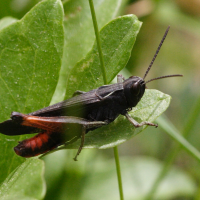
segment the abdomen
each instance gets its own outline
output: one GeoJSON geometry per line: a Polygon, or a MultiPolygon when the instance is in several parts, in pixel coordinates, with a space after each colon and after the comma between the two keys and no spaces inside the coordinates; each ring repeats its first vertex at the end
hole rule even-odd
{"type": "Polygon", "coordinates": [[[14,146],[14,150],[17,155],[28,158],[29,157],[38,156],[36,155],[42,154],[57,147],[60,143],[62,140],[61,135],[60,133],[42,132],[33,137],[29,139],[24,140],[20,142],[19,143],[15,148],[14,146]]]}

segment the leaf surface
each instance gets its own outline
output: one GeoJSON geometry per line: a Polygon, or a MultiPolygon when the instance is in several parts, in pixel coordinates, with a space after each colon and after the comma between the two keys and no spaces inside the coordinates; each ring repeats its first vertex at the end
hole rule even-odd
{"type": "MultiPolygon", "coordinates": [[[[130,57],[131,52],[137,35],[139,31],[141,26],[141,22],[139,22],[136,16],[132,15],[125,16],[119,17],[117,19],[113,20],[103,27],[100,33],[101,43],[102,49],[105,65],[108,82],[111,82],[116,75],[124,68],[130,57]]],[[[96,42],[91,50],[86,57],[76,64],[70,72],[69,77],[67,84],[67,88],[66,99],[72,96],[72,95],[76,90],[87,91],[94,89],[102,85],[104,85],[100,66],[100,62],[96,42]]]]}
{"type": "Polygon", "coordinates": [[[31,159],[28,159],[22,164],[13,172],[7,177],[0,187],[0,198],[3,200],[18,199],[23,200],[27,200],[27,199],[31,200],[40,199],[44,198],[44,196],[46,188],[44,182],[44,163],[42,160],[34,158],[29,158],[31,159]]]}
{"type": "MultiPolygon", "coordinates": [[[[65,13],[64,23],[65,37],[65,42],[63,56],[62,67],[60,72],[59,81],[54,95],[51,104],[53,104],[63,100],[65,96],[66,90],[67,88],[67,97],[69,97],[68,90],[68,85],[67,83],[70,76],[71,69],[75,66],[77,62],[84,58],[91,49],[95,40],[95,36],[94,29],[92,21],[90,8],[89,6],[89,2],[84,0],[72,0],[74,1],[69,1],[64,5],[65,13]]],[[[93,0],[96,16],[98,24],[99,30],[107,23],[112,20],[119,15],[121,11],[124,7],[127,1],[127,0],[93,0]]]]}
{"type": "MultiPolygon", "coordinates": [[[[37,5],[20,20],[13,23],[0,31],[0,108],[1,112],[0,119],[1,122],[8,119],[12,111],[17,111],[23,113],[29,113],[35,110],[48,106],[55,89],[57,83],[62,57],[64,40],[63,21],[63,10],[61,2],[58,0],[45,0],[37,5]]],[[[17,156],[16,156],[12,148],[17,145],[17,142],[25,138],[24,136],[17,136],[13,137],[0,134],[1,147],[0,152],[0,164],[1,168],[0,175],[0,182],[2,182],[7,176],[12,171],[21,163],[25,160],[17,156]]]]}

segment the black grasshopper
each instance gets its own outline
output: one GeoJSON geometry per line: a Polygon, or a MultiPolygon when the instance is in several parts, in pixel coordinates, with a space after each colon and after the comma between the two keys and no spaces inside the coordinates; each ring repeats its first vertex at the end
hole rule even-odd
{"type": "Polygon", "coordinates": [[[178,74],[158,77],[145,82],[145,79],[164,41],[169,30],[169,27],[168,27],[150,64],[143,78],[136,76],[132,76],[125,80],[122,75],[118,75],[117,84],[105,85],[88,92],[76,91],[73,97],[69,99],[31,113],[26,115],[16,112],[12,112],[11,119],[0,123],[0,133],[7,135],[20,135],[34,133],[40,133],[31,138],[21,141],[14,149],[17,154],[24,157],[32,157],[44,153],[65,143],[72,143],[81,137],[81,143],[78,151],[74,159],[76,160],[83,147],[84,143],[85,134],[89,131],[108,124],[114,121],[120,114],[125,116],[136,128],[144,125],[148,125],[157,127],[157,125],[146,121],[139,123],[132,118],[128,113],[131,108],[136,106],[141,99],[145,91],[146,83],[155,80],[169,77],[182,76],[178,74]]]}

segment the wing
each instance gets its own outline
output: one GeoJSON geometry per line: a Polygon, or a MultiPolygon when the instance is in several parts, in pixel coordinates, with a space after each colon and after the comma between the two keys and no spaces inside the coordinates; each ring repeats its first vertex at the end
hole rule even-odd
{"type": "MultiPolygon", "coordinates": [[[[60,116],[64,115],[65,116],[70,116],[71,113],[74,117],[73,113],[80,112],[84,109],[87,110],[92,109],[93,106],[99,106],[97,105],[103,101],[98,97],[99,95],[102,99],[103,98],[110,95],[109,94],[113,95],[115,91],[123,90],[123,85],[122,83],[119,83],[115,84],[102,86],[97,89],[87,92],[64,101],[39,110],[31,113],[28,115],[39,116],[43,116],[47,117],[60,116]],[[69,112],[68,114],[67,110],[71,110],[74,112],[69,112]]],[[[25,126],[18,123],[10,119],[0,123],[0,133],[7,135],[19,135],[35,133],[39,132],[39,129],[34,127],[25,126]]]]}
{"type": "Polygon", "coordinates": [[[81,112],[91,108],[94,106],[98,106],[99,103],[101,103],[101,98],[105,97],[110,95],[108,94],[114,94],[114,92],[121,90],[123,90],[123,83],[117,83],[115,84],[102,86],[97,89],[92,90],[88,92],[78,95],[69,99],[58,103],[39,110],[31,113],[28,115],[43,116],[62,116],[60,115],[69,116],[74,116],[74,114],[72,113],[81,112]],[[101,97],[100,99],[99,96],[101,97]],[[72,111],[74,112],[69,112],[72,111]]]}
{"type": "Polygon", "coordinates": [[[19,135],[28,134],[37,133],[38,131],[38,129],[33,127],[24,126],[17,123],[10,119],[5,121],[1,123],[0,124],[0,133],[1,133],[5,135],[11,135],[9,136],[15,135],[19,135]]]}
{"type": "Polygon", "coordinates": [[[98,102],[99,100],[97,96],[95,96],[95,94],[96,90],[93,90],[86,93],[84,93],[80,95],[75,96],[69,99],[58,103],[44,108],[34,112],[30,113],[29,114],[29,115],[40,116],[54,116],[69,115],[65,112],[65,108],[66,110],[72,108],[74,108],[75,109],[83,105],[85,106],[89,104],[93,104],[94,102],[98,102]]]}
{"type": "Polygon", "coordinates": [[[79,125],[82,127],[83,125],[86,129],[91,128],[96,128],[106,124],[105,122],[97,121],[93,122],[85,119],[72,116],[64,116],[48,117],[44,117],[27,115],[16,112],[13,112],[11,115],[12,120],[15,121],[21,125],[30,127],[34,127],[40,129],[40,130],[44,130],[52,132],[60,132],[67,131],[64,129],[70,129],[70,125],[74,126],[79,125]]]}

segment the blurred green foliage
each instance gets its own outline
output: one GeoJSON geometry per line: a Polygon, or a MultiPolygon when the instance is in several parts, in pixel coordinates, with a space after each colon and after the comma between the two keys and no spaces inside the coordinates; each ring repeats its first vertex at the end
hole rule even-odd
{"type": "MultiPolygon", "coordinates": [[[[169,108],[165,113],[173,124],[182,132],[183,127],[190,117],[194,107],[197,109],[196,104],[198,105],[199,97],[199,83],[200,43],[200,24],[199,17],[187,13],[182,11],[181,6],[183,1],[152,1],[152,7],[151,14],[146,15],[139,18],[143,23],[140,33],[137,38],[136,44],[133,49],[132,56],[127,67],[131,74],[143,75],[145,70],[152,58],[162,36],[168,25],[171,26],[169,33],[151,71],[148,76],[148,79],[163,75],[177,73],[185,75],[182,79],[176,78],[168,80],[162,80],[153,82],[148,85],[148,88],[155,88],[172,96],[172,100],[169,108]]],[[[173,146],[173,140],[158,130],[156,130],[157,134],[149,133],[150,129],[148,129],[132,141],[135,145],[131,144],[138,150],[139,146],[144,148],[139,148],[139,152],[142,154],[147,154],[161,158],[164,158],[169,148],[173,146]]],[[[190,129],[189,141],[198,149],[200,145],[199,143],[200,139],[198,119],[199,119],[199,115],[197,114],[196,122],[190,129]]],[[[186,154],[182,154],[179,158],[179,164],[183,163],[183,168],[187,164],[196,162],[186,154]]],[[[194,9],[196,9],[195,1],[191,1],[193,2],[194,9]]],[[[123,149],[123,145],[119,148],[123,149]]],[[[195,173],[199,173],[197,169],[195,173]]]]}
{"type": "MultiPolygon", "coordinates": [[[[126,68],[128,72],[123,71],[124,74],[130,74],[142,77],[151,60],[162,37],[168,25],[171,25],[170,31],[160,52],[147,78],[148,79],[168,74],[180,73],[185,76],[182,78],[166,79],[153,82],[148,84],[148,88],[154,88],[159,90],[172,96],[172,101],[168,109],[165,114],[178,130],[182,133],[189,119],[193,119],[194,123],[188,129],[188,139],[191,144],[200,150],[200,131],[198,106],[199,104],[200,66],[200,21],[198,13],[198,8],[200,14],[200,7],[197,1],[189,1],[191,5],[187,6],[187,0],[144,0],[142,1],[130,1],[126,8],[123,4],[110,18],[115,17],[120,14],[126,14],[131,13],[136,14],[143,23],[141,30],[139,33],[129,61],[126,68]]],[[[102,150],[96,150],[83,150],[77,163],[72,160],[76,152],[72,150],[66,150],[55,153],[44,158],[46,168],[45,173],[47,188],[46,200],[56,199],[60,200],[65,199],[100,199],[106,199],[101,195],[107,194],[108,199],[118,199],[118,191],[112,149],[102,150]]],[[[156,129],[148,128],[141,134],[129,141],[119,146],[119,150],[122,162],[122,177],[124,184],[125,199],[142,199],[150,189],[169,153],[175,146],[175,142],[159,128],[156,129]],[[145,176],[138,176],[145,173],[145,176]]],[[[156,199],[198,199],[200,195],[196,189],[200,181],[199,162],[184,151],[180,151],[173,162],[169,172],[160,184],[156,193],[156,199]]],[[[11,16],[19,19],[35,5],[38,1],[26,0],[13,0],[6,1],[0,0],[0,17],[11,16]]],[[[89,34],[90,41],[86,38],[87,49],[91,49],[94,38],[89,34]]],[[[107,22],[99,10],[100,13],[97,19],[102,22],[101,27],[107,22]]],[[[80,22],[80,29],[84,23],[82,20],[86,18],[90,14],[88,5],[88,14],[79,18],[80,22]]],[[[65,24],[69,17],[74,17],[73,13],[65,13],[65,24]]],[[[67,5],[73,5],[72,0],[65,4],[65,10],[67,10],[67,5]]],[[[80,53],[77,57],[77,61],[86,55],[80,53]]],[[[81,36],[81,43],[87,35],[81,36]]],[[[77,31],[77,35],[83,33],[77,31]]],[[[72,40],[73,43],[73,34],[71,34],[72,40]]],[[[75,47],[73,53],[76,54],[75,47]]],[[[109,9],[108,5],[105,9],[109,9]]]]}

